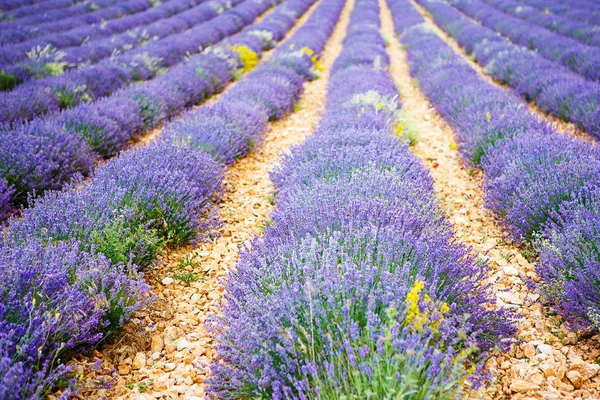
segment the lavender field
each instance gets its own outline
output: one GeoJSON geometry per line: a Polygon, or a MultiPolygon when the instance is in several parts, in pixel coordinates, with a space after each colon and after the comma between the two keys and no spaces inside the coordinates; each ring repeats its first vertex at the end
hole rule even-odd
{"type": "Polygon", "coordinates": [[[0,0],[0,274],[0,399],[600,399],[600,147],[600,2],[585,0],[0,0]]]}

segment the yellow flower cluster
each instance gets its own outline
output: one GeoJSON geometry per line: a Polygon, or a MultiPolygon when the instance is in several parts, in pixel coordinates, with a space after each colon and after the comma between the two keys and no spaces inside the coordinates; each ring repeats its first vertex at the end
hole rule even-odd
{"type": "MultiPolygon", "coordinates": [[[[301,48],[300,52],[306,54],[311,57],[311,60],[313,64],[313,68],[317,71],[319,72],[323,72],[324,68],[322,63],[318,58],[317,54],[314,53],[314,50],[306,46],[305,46],[301,48]]],[[[289,48],[293,50],[296,46],[292,43],[289,48]]]]}
{"type": "Polygon", "coordinates": [[[412,288],[407,295],[405,301],[407,307],[406,324],[412,326],[415,330],[419,330],[427,324],[431,329],[438,329],[444,318],[443,316],[451,310],[445,301],[439,307],[433,303],[431,298],[426,294],[424,295],[423,300],[429,310],[429,311],[422,312],[419,306],[421,296],[420,293],[424,287],[424,281],[416,280],[412,288]],[[430,317],[431,313],[439,317],[431,321],[430,317]]]}
{"type": "Polygon", "coordinates": [[[315,70],[319,72],[323,72],[324,71],[324,67],[321,61],[319,60],[315,60],[316,56],[313,56],[313,65],[315,70]]]}
{"type": "MultiPolygon", "coordinates": [[[[486,115],[486,119],[489,123],[490,122],[492,117],[490,113],[491,112],[486,112],[485,117],[486,115]]],[[[500,115],[499,119],[503,119],[505,116],[505,114],[501,114],[503,115],[500,115]]]]}
{"type": "Polygon", "coordinates": [[[416,280],[412,288],[409,292],[406,297],[405,302],[407,309],[406,323],[409,325],[415,322],[415,327],[419,327],[420,322],[422,318],[419,306],[420,293],[424,286],[424,281],[416,280]]]}
{"type": "Polygon", "coordinates": [[[400,137],[404,138],[404,126],[400,121],[396,121],[395,124],[396,125],[395,132],[395,137],[400,137]]]}
{"type": "Polygon", "coordinates": [[[259,57],[257,53],[251,50],[248,46],[244,45],[235,45],[230,48],[239,55],[243,68],[243,72],[250,72],[255,68],[259,61],[259,57]]]}
{"type": "Polygon", "coordinates": [[[310,56],[313,56],[314,52],[313,50],[306,46],[301,49],[301,52],[306,54],[310,56]]]}

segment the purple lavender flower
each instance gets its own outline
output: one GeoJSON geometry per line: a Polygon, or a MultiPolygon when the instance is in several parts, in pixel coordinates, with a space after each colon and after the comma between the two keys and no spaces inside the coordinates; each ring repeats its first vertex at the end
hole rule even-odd
{"type": "MultiPolygon", "coordinates": [[[[404,0],[390,0],[398,32],[407,47],[411,73],[418,78],[421,87],[446,120],[457,129],[461,152],[468,160],[481,165],[485,173],[486,204],[500,216],[513,238],[531,243],[540,253],[540,262],[536,268],[543,280],[539,287],[540,291],[573,326],[599,329],[598,270],[598,207],[596,199],[600,185],[600,155],[597,148],[580,139],[559,134],[527,113],[526,107],[505,90],[491,86],[483,80],[441,40],[421,25],[422,19],[416,10],[405,12],[408,2],[404,0]]],[[[556,69],[539,73],[546,60],[536,64],[534,54],[497,39],[444,3],[421,1],[438,23],[465,45],[474,44],[476,58],[488,66],[490,72],[540,104],[564,118],[580,113],[591,119],[598,112],[595,108],[594,83],[587,86],[556,69]]]]}
{"type": "Polygon", "coordinates": [[[260,142],[262,134],[266,128],[268,116],[260,107],[241,101],[220,101],[213,105],[209,105],[183,115],[181,120],[176,121],[168,126],[163,133],[164,140],[183,146],[201,149],[209,153],[217,160],[226,164],[231,164],[238,158],[243,156],[260,142]]]}
{"type": "Polygon", "coordinates": [[[148,289],[133,270],[127,275],[123,273],[123,266],[112,266],[103,256],[96,256],[79,251],[76,245],[65,243],[47,246],[33,240],[16,250],[0,244],[0,267],[4,276],[4,287],[0,309],[0,391],[5,398],[40,397],[44,388],[67,371],[64,366],[52,371],[56,363],[75,351],[86,349],[114,329],[140,306],[140,298],[148,289]]]}
{"type": "MultiPolygon", "coordinates": [[[[272,175],[277,191],[272,223],[242,254],[237,266],[225,280],[226,301],[220,314],[212,318],[209,324],[216,338],[218,358],[211,366],[213,374],[208,380],[210,393],[219,399],[265,397],[276,399],[385,396],[400,392],[418,393],[418,397],[437,397],[453,386],[458,393],[462,380],[470,375],[462,365],[466,358],[477,366],[472,374],[481,378],[481,362],[487,350],[497,344],[504,347],[513,332],[509,314],[487,310],[481,305],[493,302],[480,280],[485,270],[453,240],[450,226],[443,216],[434,197],[431,178],[409,149],[392,135],[392,125],[400,106],[392,79],[375,62],[383,52],[365,52],[366,58],[354,56],[372,44],[368,29],[375,33],[379,27],[379,8],[375,0],[359,0],[355,5],[349,29],[352,35],[332,73],[328,94],[327,113],[318,130],[303,144],[292,149],[272,175]]],[[[319,7],[333,6],[330,1],[319,7]]]]}
{"type": "Polygon", "coordinates": [[[7,126],[0,128],[0,158],[2,162],[0,166],[0,174],[14,189],[13,204],[18,205],[26,204],[28,195],[36,196],[47,190],[59,189],[63,183],[67,182],[75,175],[79,173],[88,173],[94,162],[94,157],[81,136],[70,135],[55,124],[40,119],[28,124],[18,125],[14,129],[7,126]],[[14,135],[15,131],[19,134],[14,135]]]}
{"type": "MultiPolygon", "coordinates": [[[[432,15],[441,28],[451,35],[485,68],[487,73],[504,83],[510,85],[529,101],[533,101],[545,111],[560,118],[574,123],[593,136],[598,136],[598,98],[600,98],[600,84],[569,70],[566,66],[559,65],[530,50],[527,43],[522,43],[525,47],[513,44],[488,27],[475,23],[457,10],[445,3],[424,0],[420,2],[432,15]]],[[[460,7],[467,7],[474,12],[480,12],[470,1],[462,0],[455,3],[460,7]]],[[[590,60],[580,63],[579,69],[589,68],[594,63],[590,60]]],[[[518,30],[512,25],[510,29],[516,35],[521,33],[529,35],[529,30],[518,30]]],[[[555,49],[562,53],[566,47],[564,43],[555,49]]],[[[484,5],[486,10],[492,8],[484,5]]],[[[495,11],[498,15],[503,13],[495,11]]]]}
{"type": "Polygon", "coordinates": [[[486,175],[486,200],[488,207],[503,217],[508,228],[516,238],[530,240],[534,235],[563,202],[569,201],[586,184],[600,185],[600,153],[581,140],[559,135],[528,134],[516,136],[503,142],[483,157],[482,167],[486,175]]]}
{"type": "Polygon", "coordinates": [[[574,327],[600,329],[600,301],[598,287],[600,272],[600,248],[597,243],[600,232],[600,207],[599,198],[600,190],[598,186],[585,185],[571,201],[563,203],[558,211],[553,214],[545,226],[537,243],[540,254],[540,261],[536,269],[544,281],[541,290],[547,300],[552,302],[567,318],[574,327]]]}
{"type": "Polygon", "coordinates": [[[0,177],[0,221],[5,220],[10,214],[13,210],[13,206],[11,203],[11,198],[13,191],[13,187],[9,186],[7,181],[3,178],[0,177]]]}

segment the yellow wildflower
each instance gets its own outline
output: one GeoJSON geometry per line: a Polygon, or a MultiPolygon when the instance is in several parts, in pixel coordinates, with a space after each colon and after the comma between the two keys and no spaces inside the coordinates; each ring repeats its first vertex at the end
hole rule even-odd
{"type": "Polygon", "coordinates": [[[319,72],[323,72],[324,71],[324,67],[321,61],[322,60],[317,60],[317,61],[314,65],[314,69],[319,72]]]}
{"type": "Polygon", "coordinates": [[[488,112],[486,112],[486,118],[488,122],[491,120],[491,114],[488,112]]]}
{"type": "Polygon", "coordinates": [[[446,302],[444,302],[441,307],[440,309],[440,313],[443,314],[445,314],[449,312],[451,310],[446,302]]]}
{"type": "Polygon", "coordinates": [[[402,123],[398,122],[396,127],[395,136],[398,137],[402,136],[403,134],[404,129],[404,125],[402,123]]]}
{"type": "Polygon", "coordinates": [[[407,309],[406,323],[410,324],[417,320],[421,318],[419,306],[419,294],[424,287],[424,281],[416,280],[412,288],[409,292],[406,297],[405,302],[407,309]]]}
{"type": "Polygon", "coordinates": [[[259,59],[258,54],[251,50],[248,46],[242,45],[235,45],[230,48],[234,51],[239,55],[243,68],[244,72],[249,72],[253,70],[258,63],[259,59]]]}
{"type": "Polygon", "coordinates": [[[57,320],[59,319],[61,315],[60,312],[56,312],[55,315],[56,320],[57,320]]]}
{"type": "Polygon", "coordinates": [[[449,144],[449,148],[454,151],[456,151],[458,149],[458,145],[453,141],[452,140],[449,144]]]}
{"type": "Polygon", "coordinates": [[[302,48],[301,51],[302,52],[310,56],[312,56],[314,53],[314,51],[310,48],[306,46],[302,48]]]}
{"type": "Polygon", "coordinates": [[[295,44],[290,44],[289,48],[292,50],[295,48],[295,44]]]}

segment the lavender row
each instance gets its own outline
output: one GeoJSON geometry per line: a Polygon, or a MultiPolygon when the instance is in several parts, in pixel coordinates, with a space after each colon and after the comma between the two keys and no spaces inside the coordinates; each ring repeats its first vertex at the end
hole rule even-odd
{"type": "Polygon", "coordinates": [[[572,70],[585,78],[595,81],[600,81],[600,53],[597,48],[585,45],[573,39],[565,37],[547,30],[527,21],[505,14],[477,0],[452,0],[451,3],[465,14],[496,31],[509,38],[514,42],[537,52],[548,60],[558,63],[572,70]]]}
{"type": "Polygon", "coordinates": [[[496,8],[503,12],[528,21],[548,30],[554,31],[564,36],[570,37],[588,45],[595,46],[600,46],[600,28],[594,25],[572,20],[559,16],[542,12],[533,7],[527,6],[512,0],[483,0],[483,2],[496,8]]]}
{"type": "MultiPolygon", "coordinates": [[[[50,52],[37,58],[30,59],[5,68],[4,73],[14,78],[16,85],[30,80],[53,76],[43,82],[47,85],[53,86],[54,82],[77,79],[81,69],[100,68],[102,67],[89,65],[103,61],[102,66],[119,65],[127,69],[127,57],[131,54],[137,54],[141,60],[136,60],[134,64],[154,62],[156,68],[163,68],[168,65],[161,64],[161,60],[151,60],[156,47],[164,47],[166,42],[169,48],[169,41],[189,39],[190,33],[186,32],[191,29],[199,29],[198,25],[216,18],[226,9],[240,4],[244,0],[235,0],[231,1],[219,0],[203,1],[188,1],[193,7],[169,18],[162,19],[148,25],[105,38],[89,41],[82,45],[65,48],[58,52],[50,52]]],[[[39,86],[43,83],[39,82],[31,84],[39,86]]]]}
{"type": "Polygon", "coordinates": [[[536,53],[510,43],[490,29],[475,23],[447,4],[424,0],[418,0],[431,14],[440,27],[454,37],[465,50],[473,55],[476,61],[486,68],[486,72],[498,80],[511,86],[528,101],[534,101],[542,110],[567,121],[573,122],[580,128],[596,138],[600,137],[600,82],[591,82],[567,69],[543,58],[536,53]]]}
{"type": "MultiPolygon", "coordinates": [[[[229,36],[239,31],[250,23],[259,15],[270,7],[274,3],[256,0],[233,0],[236,6],[219,14],[208,3],[205,7],[213,12],[208,13],[203,4],[199,6],[200,10],[190,10],[198,23],[185,31],[167,36],[161,39],[147,43],[146,45],[107,59],[97,64],[80,69],[68,71],[58,76],[52,76],[37,80],[31,81],[0,97],[0,123],[13,123],[17,121],[27,121],[37,117],[45,116],[84,103],[88,103],[109,95],[130,84],[151,79],[165,72],[166,68],[181,63],[186,57],[195,54],[229,36]]],[[[212,0],[225,6],[232,3],[227,0],[212,0]]],[[[167,31],[174,28],[168,25],[167,31]]]]}
{"type": "Polygon", "coordinates": [[[484,310],[482,304],[493,302],[481,287],[482,269],[452,238],[451,228],[439,209],[433,193],[431,177],[408,148],[393,135],[399,106],[398,93],[388,71],[389,61],[381,35],[377,0],[356,0],[344,46],[330,77],[326,114],[317,131],[303,144],[292,149],[272,175],[277,191],[276,208],[262,238],[255,238],[225,282],[226,301],[220,314],[209,323],[216,338],[218,359],[213,361],[208,390],[217,398],[327,399],[332,398],[390,398],[406,392],[417,398],[454,397],[461,389],[466,376],[475,381],[481,369],[480,359],[493,342],[501,344],[513,329],[506,324],[507,316],[484,310]],[[476,366],[468,371],[463,367],[466,360],[476,366]]]}
{"type": "MultiPolygon", "coordinates": [[[[0,176],[6,180],[11,190],[12,208],[26,204],[31,196],[40,196],[44,191],[59,189],[74,176],[79,173],[87,175],[97,161],[98,155],[109,157],[126,147],[135,138],[192,105],[200,102],[220,90],[236,77],[239,57],[247,65],[255,64],[263,49],[268,48],[276,41],[281,40],[284,34],[295,23],[297,16],[306,10],[296,8],[307,4],[294,2],[293,5],[282,5],[262,20],[226,42],[192,58],[166,73],[148,82],[126,88],[109,97],[91,104],[84,104],[48,119],[38,119],[26,124],[18,124],[14,127],[4,126],[0,131],[0,158],[4,159],[0,167],[0,176]]],[[[258,1],[254,6],[259,9],[270,5],[258,1]]],[[[257,13],[256,9],[249,12],[252,16],[257,13]]],[[[253,2],[246,3],[249,7],[253,2]]]]}
{"type": "Polygon", "coordinates": [[[522,0],[520,1],[546,12],[551,12],[557,15],[563,16],[572,20],[580,21],[596,25],[600,25],[600,10],[596,10],[590,9],[590,3],[588,2],[575,0],[571,1],[567,4],[564,4],[564,2],[548,0],[522,0]]]}
{"type": "Polygon", "coordinates": [[[144,11],[152,7],[152,2],[147,0],[126,1],[113,5],[108,1],[101,3],[106,6],[99,9],[86,4],[74,7],[87,9],[92,12],[68,17],[62,14],[64,10],[57,10],[53,13],[46,13],[39,15],[33,15],[22,20],[7,22],[0,22],[0,42],[3,46],[2,54],[8,54],[2,58],[18,56],[18,54],[6,52],[14,48],[33,54],[37,47],[41,48],[53,42],[60,42],[60,40],[78,40],[73,32],[64,32],[71,30],[85,28],[90,24],[107,22],[112,19],[119,18],[144,11]],[[48,18],[48,22],[41,21],[35,25],[34,22],[39,19],[43,20],[48,18]]]}
{"type": "Polygon", "coordinates": [[[77,6],[84,0],[76,0],[72,1],[62,0],[49,0],[45,1],[39,1],[23,2],[19,5],[18,2],[10,2],[15,4],[5,7],[0,5],[0,12],[1,10],[0,19],[4,20],[5,19],[11,20],[28,16],[37,13],[42,13],[56,9],[63,9],[77,6]]]}
{"type": "MultiPolygon", "coordinates": [[[[284,49],[275,53],[269,65],[261,66],[245,77],[223,100],[187,115],[185,119],[169,125],[161,139],[141,148],[127,151],[98,168],[88,183],[76,181],[66,191],[50,193],[24,212],[22,218],[14,220],[0,247],[0,268],[8,273],[3,302],[7,306],[0,311],[0,395],[7,399],[29,397],[38,398],[49,385],[69,371],[58,364],[72,353],[93,346],[120,326],[133,312],[144,304],[144,294],[148,289],[141,273],[163,250],[202,239],[217,223],[214,206],[221,193],[223,162],[229,163],[246,152],[259,141],[272,110],[271,104],[279,104],[284,95],[288,96],[288,105],[276,118],[290,111],[302,88],[302,81],[312,76],[313,59],[304,51],[284,49]]],[[[281,18],[298,18],[297,10],[307,10],[312,0],[290,0],[278,9],[281,18]]],[[[319,8],[320,13],[333,12],[331,6],[319,8]]],[[[316,22],[323,23],[323,17],[313,18],[312,31],[316,22]]]]}
{"type": "MultiPolygon", "coordinates": [[[[1,19],[8,22],[0,22],[0,28],[14,27],[16,23],[24,27],[27,25],[35,25],[40,23],[54,20],[58,21],[65,18],[75,17],[101,9],[108,7],[116,3],[116,0],[102,0],[92,3],[64,0],[52,0],[42,3],[33,5],[29,7],[24,7],[9,13],[3,14],[1,19]]],[[[35,26],[26,28],[35,29],[35,26]]],[[[2,36],[4,39],[4,31],[2,36]]]]}
{"type": "Polygon", "coordinates": [[[600,5],[594,0],[550,0],[550,2],[554,2],[568,6],[576,8],[585,10],[600,11],[600,5]]]}
{"type": "Polygon", "coordinates": [[[570,322],[599,329],[598,318],[600,308],[598,278],[600,271],[600,210],[598,192],[600,185],[600,149],[580,139],[560,134],[528,112],[527,106],[512,94],[485,81],[458,55],[442,40],[424,24],[420,15],[407,0],[389,0],[394,9],[396,29],[407,49],[411,73],[439,112],[456,130],[460,144],[459,148],[465,159],[479,165],[485,173],[486,206],[499,216],[510,234],[518,241],[533,245],[540,255],[537,271],[543,282],[539,288],[540,292],[560,310],[570,322]]]}
{"type": "Polygon", "coordinates": [[[0,12],[4,12],[14,10],[23,7],[44,2],[49,0],[0,0],[0,12]]]}
{"type": "Polygon", "coordinates": [[[152,144],[143,148],[125,152],[97,170],[91,183],[77,182],[65,192],[53,193],[38,201],[35,207],[24,211],[22,220],[15,220],[9,235],[0,246],[0,269],[4,277],[0,317],[0,395],[3,399],[44,398],[46,391],[70,370],[61,364],[75,352],[88,349],[113,332],[144,304],[144,295],[149,289],[139,271],[167,247],[175,247],[191,242],[198,234],[214,227],[216,220],[210,214],[221,190],[222,170],[209,154],[199,149],[152,144]],[[33,225],[24,227],[25,221],[33,225]]]}
{"type": "MultiPolygon", "coordinates": [[[[180,119],[172,122],[165,128],[161,136],[166,143],[203,148],[221,163],[230,164],[258,145],[267,128],[267,121],[280,119],[292,111],[303,89],[303,83],[318,76],[321,68],[318,56],[332,31],[341,10],[342,0],[337,0],[333,3],[323,2],[315,8],[308,20],[288,39],[276,48],[267,61],[263,61],[255,69],[246,49],[241,54],[241,59],[250,62],[251,71],[220,97],[215,103],[186,112],[180,119]]],[[[255,28],[246,34],[235,37],[228,43],[229,47],[250,49],[260,46],[266,32],[273,32],[278,41],[292,25],[286,21],[292,17],[292,22],[305,11],[315,0],[289,0],[277,9],[275,15],[270,15],[257,24],[255,28]]],[[[244,69],[249,69],[246,63],[244,69]]]]}
{"type": "Polygon", "coordinates": [[[53,22],[39,26],[35,37],[21,43],[7,44],[0,48],[0,65],[5,67],[29,58],[43,58],[47,62],[60,62],[60,54],[58,50],[63,48],[82,45],[87,41],[106,37],[149,24],[185,11],[201,3],[203,1],[177,0],[172,0],[132,15],[119,16],[127,10],[134,11],[152,4],[147,0],[128,0],[115,6],[117,11],[116,16],[111,9],[97,11],[88,15],[88,20],[83,23],[75,19],[66,19],[58,23],[53,22]],[[112,14],[113,19],[106,19],[112,14]]]}

